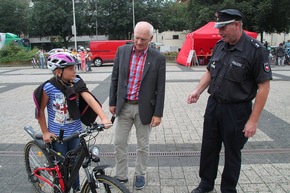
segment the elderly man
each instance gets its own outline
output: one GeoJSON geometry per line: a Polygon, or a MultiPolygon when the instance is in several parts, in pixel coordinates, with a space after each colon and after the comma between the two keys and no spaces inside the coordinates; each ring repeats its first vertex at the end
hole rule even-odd
{"type": "Polygon", "coordinates": [[[119,47],[116,56],[113,68],[109,99],[110,111],[116,118],[114,126],[115,132],[114,137],[116,164],[116,177],[119,181],[124,183],[128,181],[128,170],[127,149],[129,136],[133,125],[135,126],[137,139],[137,157],[135,171],[135,180],[134,184],[136,189],[143,189],[145,185],[145,176],[146,172],[149,147],[149,138],[152,127],[158,126],[161,122],[161,117],[163,116],[165,89],[165,79],[166,67],[165,56],[156,50],[147,46],[153,37],[153,26],[147,22],[138,22],[134,30],[134,44],[119,47]]]}

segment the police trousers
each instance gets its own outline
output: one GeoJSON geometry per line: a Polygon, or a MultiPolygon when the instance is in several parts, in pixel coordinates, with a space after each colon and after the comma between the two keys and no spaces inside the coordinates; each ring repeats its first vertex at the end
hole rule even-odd
{"type": "Polygon", "coordinates": [[[128,145],[133,124],[135,127],[136,135],[137,145],[137,158],[135,166],[135,175],[145,175],[147,168],[147,164],[149,148],[149,138],[152,128],[149,123],[148,125],[143,125],[141,122],[139,113],[138,104],[133,104],[125,103],[120,113],[116,118],[114,124],[114,131],[115,129],[114,138],[115,151],[116,165],[116,178],[123,180],[128,179],[128,159],[127,155],[128,149],[128,145]]]}
{"type": "Polygon", "coordinates": [[[203,132],[199,174],[201,179],[199,187],[205,190],[209,191],[213,189],[218,169],[221,148],[223,143],[225,153],[224,158],[224,167],[221,179],[221,189],[222,193],[236,193],[236,186],[239,178],[241,166],[241,151],[248,139],[244,135],[243,129],[250,116],[252,108],[252,102],[224,104],[220,103],[210,95],[207,105],[204,117],[204,125],[203,132]]]}

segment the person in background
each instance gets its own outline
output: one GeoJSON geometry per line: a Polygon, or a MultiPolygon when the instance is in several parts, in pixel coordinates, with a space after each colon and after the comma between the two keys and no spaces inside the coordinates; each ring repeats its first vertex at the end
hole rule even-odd
{"type": "Polygon", "coordinates": [[[210,48],[206,55],[206,59],[207,63],[209,63],[213,52],[213,48],[211,46],[210,48]]]}
{"type": "Polygon", "coordinates": [[[80,60],[81,63],[80,68],[82,71],[82,72],[86,72],[86,53],[85,49],[81,49],[81,52],[79,52],[80,60]]]}
{"type": "Polygon", "coordinates": [[[148,46],[153,37],[153,27],[150,23],[142,21],[137,23],[134,29],[134,44],[128,44],[118,48],[113,67],[112,74],[109,97],[109,111],[116,117],[114,125],[114,138],[116,165],[116,178],[121,182],[128,182],[128,163],[127,152],[129,136],[134,124],[137,138],[137,158],[135,168],[135,179],[134,183],[135,189],[143,189],[145,185],[145,176],[147,169],[147,164],[149,148],[149,139],[152,127],[156,127],[161,123],[161,119],[163,115],[165,91],[165,83],[166,63],[165,56],[155,49],[148,46]]]}
{"type": "Polygon", "coordinates": [[[205,55],[203,51],[203,48],[200,48],[198,55],[199,64],[202,65],[206,64],[205,63],[205,55]]]}
{"type": "Polygon", "coordinates": [[[72,48],[71,50],[71,54],[76,57],[77,56],[77,52],[75,48],[72,48]]]}
{"type": "Polygon", "coordinates": [[[279,66],[284,66],[285,62],[285,58],[286,52],[285,54],[285,49],[282,43],[281,42],[276,50],[277,61],[279,66]]]}
{"type": "Polygon", "coordinates": [[[81,68],[81,61],[80,54],[81,50],[79,48],[77,51],[77,57],[76,57],[78,61],[77,66],[77,70],[80,70],[81,68]]]}
{"type": "Polygon", "coordinates": [[[39,67],[39,68],[44,69],[45,67],[45,62],[46,64],[45,59],[45,52],[43,48],[39,48],[41,49],[35,54],[38,55],[39,59],[40,66],[39,67]]]}
{"type": "Polygon", "coordinates": [[[214,26],[218,29],[222,39],[216,43],[210,62],[207,66],[207,69],[193,92],[188,95],[187,104],[196,103],[203,92],[207,87],[210,95],[208,99],[204,117],[203,133],[202,140],[199,173],[201,180],[198,186],[190,193],[203,193],[213,191],[218,170],[220,153],[223,144],[225,154],[223,171],[221,177],[221,181],[220,188],[222,193],[237,193],[236,187],[239,178],[241,166],[241,151],[249,138],[255,135],[257,128],[260,115],[266,102],[270,87],[270,81],[272,78],[272,74],[269,63],[268,53],[265,47],[259,41],[248,36],[243,30],[243,14],[239,11],[235,9],[227,9],[217,12],[217,21],[214,26]],[[254,103],[251,102],[255,99],[254,103]]]}
{"type": "Polygon", "coordinates": [[[265,40],[264,45],[268,51],[268,42],[266,41],[265,40]]]}
{"type": "Polygon", "coordinates": [[[86,57],[87,67],[87,71],[92,71],[91,66],[92,61],[91,56],[92,58],[92,54],[89,47],[88,49],[87,47],[86,51],[87,51],[86,57]]]}
{"type": "Polygon", "coordinates": [[[78,69],[79,69],[80,60],[78,60],[78,51],[77,53],[76,49],[72,48],[71,50],[71,54],[75,57],[76,61],[76,63],[75,68],[78,69]]]}

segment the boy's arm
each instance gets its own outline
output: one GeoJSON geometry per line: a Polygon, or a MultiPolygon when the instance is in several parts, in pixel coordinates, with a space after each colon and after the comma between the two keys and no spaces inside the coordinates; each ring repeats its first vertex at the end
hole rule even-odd
{"type": "Polygon", "coordinates": [[[89,92],[81,92],[80,94],[87,103],[94,111],[96,113],[97,113],[101,120],[102,124],[111,124],[111,122],[107,117],[104,112],[102,108],[99,104],[93,97],[89,92]]]}
{"type": "Polygon", "coordinates": [[[39,115],[38,122],[41,128],[43,135],[43,140],[45,143],[49,143],[51,142],[50,138],[52,137],[56,137],[55,135],[49,132],[47,127],[45,113],[45,109],[47,105],[49,98],[45,91],[42,91],[42,97],[39,111],[39,115]]]}

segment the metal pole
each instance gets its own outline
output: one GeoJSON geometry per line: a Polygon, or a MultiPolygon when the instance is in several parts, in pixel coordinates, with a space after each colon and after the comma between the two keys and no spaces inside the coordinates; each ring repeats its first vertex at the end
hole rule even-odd
{"type": "Polygon", "coordinates": [[[96,22],[96,40],[98,40],[98,28],[97,19],[96,22]]]}
{"type": "Polygon", "coordinates": [[[96,11],[96,40],[98,40],[98,29],[97,16],[98,15],[97,8],[97,0],[95,5],[96,11]]]}
{"type": "Polygon", "coordinates": [[[77,49],[76,33],[76,27],[75,12],[75,4],[74,0],[72,0],[73,8],[73,23],[74,29],[73,27],[74,31],[73,29],[74,33],[73,31],[74,35],[74,41],[76,51],[77,49]]]}
{"type": "Polygon", "coordinates": [[[133,19],[133,30],[134,32],[135,24],[135,17],[134,4],[134,0],[132,0],[132,5],[133,19]]]}

